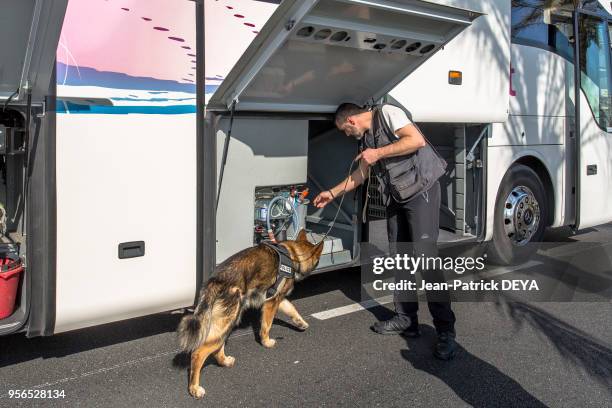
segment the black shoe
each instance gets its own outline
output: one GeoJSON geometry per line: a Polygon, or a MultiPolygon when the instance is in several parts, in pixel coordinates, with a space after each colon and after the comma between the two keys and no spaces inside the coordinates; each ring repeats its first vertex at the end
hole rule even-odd
{"type": "Polygon", "coordinates": [[[371,329],[377,333],[386,335],[395,334],[404,334],[409,337],[417,337],[420,333],[418,329],[418,322],[414,319],[406,318],[396,315],[389,320],[377,322],[371,326],[371,329]]]}
{"type": "Polygon", "coordinates": [[[455,340],[456,335],[454,331],[447,331],[438,333],[438,341],[435,347],[434,353],[433,353],[436,358],[443,360],[451,360],[455,355],[457,351],[457,344],[455,340]]]}
{"type": "Polygon", "coordinates": [[[402,334],[403,336],[411,338],[415,338],[419,337],[421,333],[420,332],[418,321],[417,319],[410,319],[412,320],[410,325],[402,334]]]}

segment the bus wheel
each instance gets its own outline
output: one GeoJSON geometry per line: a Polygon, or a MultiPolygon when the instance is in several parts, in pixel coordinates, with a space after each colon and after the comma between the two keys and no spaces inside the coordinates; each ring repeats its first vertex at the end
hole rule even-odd
{"type": "Polygon", "coordinates": [[[528,243],[541,241],[545,230],[548,211],[548,202],[543,184],[535,171],[525,165],[517,164],[511,167],[502,180],[501,187],[496,202],[495,208],[493,241],[489,244],[488,257],[491,262],[504,265],[514,264],[528,259],[536,250],[536,246],[528,243]]]}

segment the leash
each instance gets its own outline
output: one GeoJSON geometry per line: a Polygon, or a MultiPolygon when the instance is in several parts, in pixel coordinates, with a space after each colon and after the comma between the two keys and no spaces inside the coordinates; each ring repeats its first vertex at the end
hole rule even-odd
{"type": "Polygon", "coordinates": [[[342,205],[345,198],[345,193],[347,192],[347,188],[350,176],[352,173],[354,164],[358,162],[357,157],[351,161],[345,183],[342,193],[341,199],[334,217],[327,231],[321,239],[319,243],[323,241],[329,234],[333,228],[337,220],[337,218],[342,208],[342,205]]]}
{"type": "MultiPolygon", "coordinates": [[[[305,259],[308,259],[314,254],[316,246],[323,243],[325,239],[326,239],[333,228],[334,227],[342,207],[343,202],[345,198],[345,194],[347,191],[348,181],[353,169],[354,164],[358,162],[357,157],[351,161],[346,179],[346,181],[342,191],[342,196],[334,217],[328,229],[319,241],[315,243],[315,248],[313,248],[311,255],[305,259]]],[[[333,258],[333,241],[332,241],[331,255],[333,258]]]]}

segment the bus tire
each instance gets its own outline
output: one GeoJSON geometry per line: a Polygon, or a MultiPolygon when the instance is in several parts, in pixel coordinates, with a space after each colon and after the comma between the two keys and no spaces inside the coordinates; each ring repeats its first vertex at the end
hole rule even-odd
{"type": "Polygon", "coordinates": [[[535,171],[529,167],[521,164],[515,164],[508,170],[503,179],[495,204],[493,240],[489,243],[487,253],[488,261],[499,265],[511,265],[529,259],[537,249],[535,245],[528,245],[542,240],[548,218],[548,201],[543,183],[535,171]]]}

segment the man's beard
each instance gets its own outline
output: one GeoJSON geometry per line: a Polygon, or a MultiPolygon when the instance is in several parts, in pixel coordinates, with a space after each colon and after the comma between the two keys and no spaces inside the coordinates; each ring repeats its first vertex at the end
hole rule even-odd
{"type": "Polygon", "coordinates": [[[352,135],[351,136],[355,138],[357,140],[361,140],[363,138],[364,134],[365,133],[361,133],[355,132],[350,134],[352,135]]]}

